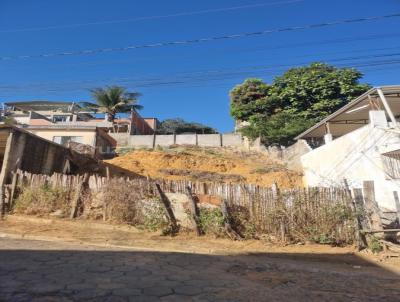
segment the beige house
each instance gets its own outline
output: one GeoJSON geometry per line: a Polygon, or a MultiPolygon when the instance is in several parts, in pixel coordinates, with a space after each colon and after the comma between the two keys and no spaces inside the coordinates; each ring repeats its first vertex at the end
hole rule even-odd
{"type": "Polygon", "coordinates": [[[93,155],[98,155],[101,157],[108,157],[112,154],[116,146],[116,141],[102,129],[94,126],[61,125],[53,124],[48,125],[32,125],[25,128],[28,131],[38,136],[58,144],[65,145],[72,143],[76,143],[91,146],[93,155]]]}

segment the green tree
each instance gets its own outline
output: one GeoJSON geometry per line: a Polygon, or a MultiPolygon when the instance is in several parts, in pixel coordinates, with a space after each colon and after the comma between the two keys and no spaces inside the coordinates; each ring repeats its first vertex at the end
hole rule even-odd
{"type": "Polygon", "coordinates": [[[314,63],[308,66],[290,69],[281,76],[274,79],[271,89],[271,97],[277,100],[282,110],[308,118],[320,120],[343,106],[356,97],[368,90],[370,86],[366,84],[360,84],[359,81],[362,77],[362,73],[354,69],[346,68],[339,68],[321,63],[314,63]]]}
{"type": "Polygon", "coordinates": [[[252,139],[261,138],[262,142],[268,145],[274,145],[274,144],[287,146],[293,143],[293,138],[306,129],[313,125],[312,121],[300,116],[297,116],[287,112],[280,112],[269,117],[259,116],[252,119],[250,125],[242,128],[241,131],[244,135],[252,139]]]}
{"type": "Polygon", "coordinates": [[[250,125],[241,130],[245,135],[254,138],[260,136],[265,144],[282,144],[287,145],[293,142],[293,138],[312,125],[338,109],[369,89],[370,85],[358,83],[362,76],[358,70],[347,68],[339,68],[321,63],[314,63],[308,66],[290,69],[281,76],[275,78],[272,84],[268,85],[258,79],[254,85],[253,78],[236,87],[231,91],[231,114],[235,119],[249,121],[250,125]]]}
{"type": "Polygon", "coordinates": [[[179,118],[173,119],[168,119],[161,122],[157,130],[157,134],[174,134],[189,133],[206,134],[210,134],[217,133],[216,130],[208,126],[199,123],[191,122],[187,122],[179,118]]]}
{"type": "Polygon", "coordinates": [[[269,112],[271,105],[268,101],[268,97],[270,89],[270,86],[265,83],[260,79],[256,79],[248,79],[243,83],[233,88],[230,92],[230,97],[231,103],[230,112],[232,117],[239,121],[247,121],[256,114],[264,114],[269,112]]]}
{"type": "Polygon", "coordinates": [[[124,113],[129,112],[132,110],[139,110],[143,108],[143,106],[137,104],[140,94],[136,92],[128,92],[125,88],[118,86],[109,86],[105,88],[98,88],[91,90],[92,97],[95,99],[96,103],[82,102],[83,109],[107,114],[107,119],[110,123],[114,121],[117,113],[124,113]]]}

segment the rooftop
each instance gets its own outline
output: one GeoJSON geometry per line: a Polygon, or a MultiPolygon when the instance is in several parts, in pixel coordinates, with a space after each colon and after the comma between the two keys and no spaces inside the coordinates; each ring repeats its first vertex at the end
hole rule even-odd
{"type": "Polygon", "coordinates": [[[8,102],[4,104],[9,107],[13,107],[21,111],[57,111],[68,112],[72,111],[73,106],[77,109],[81,107],[76,103],[72,102],[63,102],[41,101],[23,101],[21,102],[8,102]]]}
{"type": "Polygon", "coordinates": [[[338,137],[355,130],[369,123],[369,111],[374,110],[385,110],[388,120],[391,120],[390,113],[392,111],[394,119],[400,117],[400,85],[396,85],[394,86],[388,86],[376,87],[371,89],[362,95],[352,101],[302,133],[296,137],[297,140],[310,138],[323,137],[327,132],[331,133],[334,137],[338,137]],[[379,94],[380,90],[384,96],[386,103],[382,100],[379,94]]]}

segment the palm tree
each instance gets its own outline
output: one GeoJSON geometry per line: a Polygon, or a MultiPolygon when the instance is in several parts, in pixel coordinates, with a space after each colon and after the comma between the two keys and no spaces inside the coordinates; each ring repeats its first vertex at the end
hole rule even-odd
{"type": "Polygon", "coordinates": [[[124,113],[129,112],[133,110],[139,110],[143,108],[143,106],[137,104],[138,98],[140,94],[136,92],[128,92],[124,87],[116,86],[108,86],[105,88],[96,88],[91,91],[92,96],[96,101],[97,104],[88,102],[82,102],[83,109],[92,111],[97,112],[106,113],[108,122],[114,122],[117,113],[124,113]]]}

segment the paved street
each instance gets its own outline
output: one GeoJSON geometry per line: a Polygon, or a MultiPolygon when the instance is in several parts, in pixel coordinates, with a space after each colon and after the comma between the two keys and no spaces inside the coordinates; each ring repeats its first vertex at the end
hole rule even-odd
{"type": "Polygon", "coordinates": [[[100,248],[81,245],[19,239],[0,238],[0,301],[7,301],[379,301],[398,301],[400,294],[400,280],[399,276],[360,260],[357,265],[326,259],[314,259],[305,255],[277,255],[273,256],[261,255],[224,256],[161,252],[138,251],[107,248],[100,248]]]}

